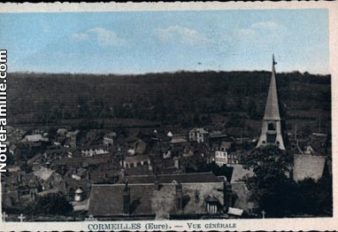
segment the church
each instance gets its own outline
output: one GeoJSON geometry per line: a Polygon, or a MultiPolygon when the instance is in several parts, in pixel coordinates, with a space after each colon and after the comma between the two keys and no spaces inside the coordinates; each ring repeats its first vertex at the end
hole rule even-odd
{"type": "Polygon", "coordinates": [[[277,64],[273,55],[272,62],[272,70],[270,84],[265,109],[262,126],[261,133],[257,144],[257,148],[268,145],[276,145],[280,150],[285,150],[285,144],[283,138],[282,128],[281,121],[282,120],[280,116],[279,107],[277,88],[276,77],[275,65],[277,64]]]}
{"type": "MultiPolygon", "coordinates": [[[[273,55],[272,60],[272,69],[268,95],[266,103],[264,115],[262,125],[261,132],[256,148],[263,147],[267,145],[272,145],[276,146],[280,149],[285,151],[286,150],[281,121],[282,121],[279,110],[278,94],[277,89],[276,74],[275,65],[277,64],[273,55]]],[[[314,179],[312,180],[317,181],[323,176],[325,168],[330,166],[327,159],[325,155],[319,153],[303,151],[298,146],[300,154],[293,154],[293,165],[292,178],[297,182],[309,178],[314,179]]]]}

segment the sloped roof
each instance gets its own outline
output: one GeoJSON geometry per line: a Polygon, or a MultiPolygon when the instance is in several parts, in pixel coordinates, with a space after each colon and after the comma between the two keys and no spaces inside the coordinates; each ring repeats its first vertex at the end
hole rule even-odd
{"type": "Polygon", "coordinates": [[[275,61],[273,60],[272,68],[272,72],[269,89],[266,104],[264,116],[264,120],[280,120],[279,108],[278,101],[277,87],[276,83],[275,70],[275,61]]]}
{"type": "Polygon", "coordinates": [[[133,156],[126,156],[124,161],[128,163],[131,162],[137,162],[146,161],[150,160],[150,159],[149,155],[137,155],[133,156]]]}
{"type": "Polygon", "coordinates": [[[128,176],[128,182],[131,183],[154,183],[156,177],[160,184],[161,183],[172,183],[175,179],[177,182],[184,183],[196,183],[217,182],[221,182],[223,181],[212,173],[210,172],[202,172],[200,173],[189,173],[167,174],[163,174],[157,175],[157,177],[154,176],[156,175],[142,175],[128,176]]]}
{"type": "Polygon", "coordinates": [[[204,134],[208,134],[208,131],[203,128],[194,128],[192,129],[191,129],[189,133],[199,132],[200,133],[204,134]]]}
{"type": "MultiPolygon", "coordinates": [[[[102,216],[121,215],[123,214],[123,196],[124,184],[120,184],[116,185],[92,185],[92,188],[90,196],[89,208],[89,212],[94,215],[102,216]]],[[[142,215],[146,215],[153,214],[151,207],[150,200],[154,189],[153,185],[136,185],[130,186],[129,184],[130,188],[130,194],[131,214],[142,215]]]]}
{"type": "Polygon", "coordinates": [[[236,197],[235,199],[234,206],[235,208],[242,209],[246,211],[249,210],[252,204],[252,202],[250,205],[250,192],[247,187],[245,183],[241,182],[236,182],[238,183],[232,183],[231,186],[232,192],[235,193],[236,197]]]}
{"type": "Polygon", "coordinates": [[[43,167],[39,167],[41,168],[33,172],[34,175],[45,181],[49,179],[54,172],[53,170],[48,168],[43,167]]]}
{"type": "MultiPolygon", "coordinates": [[[[149,215],[159,215],[175,213],[175,198],[176,194],[175,185],[171,183],[165,184],[160,184],[160,189],[156,190],[154,183],[143,183],[141,184],[129,184],[130,192],[130,215],[134,216],[149,215]]],[[[123,214],[123,190],[125,186],[124,184],[103,185],[96,185],[94,184],[91,191],[89,203],[89,213],[95,216],[117,216],[123,214]]],[[[223,205],[223,192],[218,190],[224,185],[221,183],[182,183],[183,190],[184,206],[184,213],[206,213],[205,200],[209,195],[213,196],[223,205]],[[196,191],[198,191],[199,196],[199,200],[195,200],[196,191]]]]}
{"type": "Polygon", "coordinates": [[[26,135],[23,140],[25,142],[35,142],[44,141],[44,142],[48,141],[48,138],[43,137],[41,134],[34,134],[32,135],[26,135]]]}
{"type": "Polygon", "coordinates": [[[229,207],[228,212],[228,214],[239,216],[241,216],[242,215],[244,211],[241,209],[229,207]]]}
{"type": "Polygon", "coordinates": [[[300,181],[305,179],[306,178],[311,178],[316,181],[322,177],[324,169],[326,157],[324,156],[300,154],[302,155],[294,155],[294,156],[293,179],[296,181],[300,181]]]}
{"type": "Polygon", "coordinates": [[[176,136],[172,138],[170,142],[170,143],[174,144],[181,143],[186,143],[187,141],[184,137],[178,136],[176,136]]]}
{"type": "Polygon", "coordinates": [[[254,173],[252,169],[244,169],[243,165],[239,164],[231,164],[230,167],[233,167],[233,170],[231,178],[231,183],[242,182],[242,180],[245,176],[249,176],[250,177],[254,175],[254,173]]]}
{"type": "Polygon", "coordinates": [[[76,211],[87,211],[88,209],[89,199],[86,199],[80,202],[71,202],[71,203],[73,206],[73,210],[76,211]]]}

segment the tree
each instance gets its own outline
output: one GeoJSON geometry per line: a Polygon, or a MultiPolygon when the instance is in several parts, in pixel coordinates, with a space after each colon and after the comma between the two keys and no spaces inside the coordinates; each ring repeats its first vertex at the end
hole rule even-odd
{"type": "Polygon", "coordinates": [[[247,109],[247,112],[250,118],[253,119],[257,119],[258,117],[257,111],[257,107],[255,101],[251,98],[250,98],[247,109]]]}
{"type": "Polygon", "coordinates": [[[276,146],[269,145],[267,146],[258,148],[254,150],[248,155],[243,157],[246,168],[252,168],[256,175],[257,176],[263,177],[270,173],[274,173],[282,176],[289,172],[293,161],[293,156],[285,151],[281,150],[276,146]]]}
{"type": "Polygon", "coordinates": [[[318,216],[332,216],[332,177],[324,176],[317,182],[310,178],[305,179],[297,183],[297,203],[295,207],[297,214],[304,214],[318,216]]]}
{"type": "Polygon", "coordinates": [[[26,207],[26,211],[31,211],[31,213],[39,215],[66,215],[73,211],[73,208],[71,204],[66,200],[65,196],[60,193],[51,193],[44,196],[38,198],[36,203],[32,203],[35,205],[30,205],[26,207]]]}
{"type": "Polygon", "coordinates": [[[275,146],[267,146],[255,150],[244,158],[245,168],[252,168],[255,174],[253,177],[249,177],[245,179],[248,188],[251,192],[251,200],[255,201],[259,206],[260,209],[266,211],[268,217],[280,217],[292,214],[294,199],[295,199],[293,190],[295,187],[294,182],[289,177],[292,160],[292,156],[286,152],[279,149],[275,146]]]}
{"type": "Polygon", "coordinates": [[[268,217],[279,217],[303,215],[320,216],[332,216],[332,176],[324,172],[323,177],[316,182],[312,179],[308,178],[298,182],[293,181],[289,174],[292,166],[293,156],[273,146],[266,146],[268,147],[256,149],[242,160],[246,163],[246,168],[252,168],[256,175],[245,180],[248,188],[251,192],[251,199],[258,203],[260,210],[266,211],[268,217]]]}

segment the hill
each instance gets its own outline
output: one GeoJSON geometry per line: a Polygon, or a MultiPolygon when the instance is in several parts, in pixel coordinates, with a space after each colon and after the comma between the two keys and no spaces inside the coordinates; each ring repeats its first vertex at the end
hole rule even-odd
{"type": "MultiPolygon", "coordinates": [[[[60,126],[66,124],[73,126],[88,126],[93,123],[92,127],[139,126],[168,125],[178,125],[184,128],[195,126],[208,126],[243,127],[243,123],[248,126],[246,133],[251,134],[250,130],[255,133],[263,115],[270,77],[271,73],[262,71],[246,72],[185,72],[133,75],[104,75],[58,74],[10,73],[8,79],[8,119],[10,124],[17,125],[31,124],[60,126]]],[[[277,77],[279,96],[283,115],[288,127],[293,128],[292,124],[296,122],[306,129],[313,131],[329,131],[331,127],[331,76],[312,75],[307,73],[292,72],[294,73],[278,73],[277,77]]]]}

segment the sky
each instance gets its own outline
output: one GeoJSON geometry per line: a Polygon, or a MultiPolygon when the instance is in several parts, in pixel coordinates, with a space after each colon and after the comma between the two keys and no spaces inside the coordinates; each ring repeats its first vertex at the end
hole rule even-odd
{"type": "Polygon", "coordinates": [[[180,11],[99,12],[87,13],[78,12],[60,13],[0,13],[0,46],[8,50],[8,72],[88,73],[98,73],[133,74],[153,72],[196,71],[213,70],[217,71],[250,70],[271,70],[271,55],[274,53],[278,63],[276,70],[282,72],[296,71],[325,74],[329,73],[329,50],[328,11],[324,9],[301,9],[297,10],[234,10],[180,11]]]}

